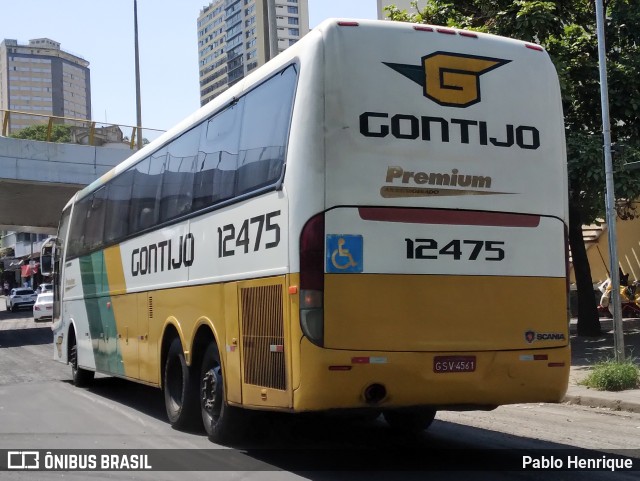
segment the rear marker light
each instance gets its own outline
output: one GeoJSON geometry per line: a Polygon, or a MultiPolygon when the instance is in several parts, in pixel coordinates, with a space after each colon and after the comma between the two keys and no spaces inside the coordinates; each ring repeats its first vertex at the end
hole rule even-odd
{"type": "Polygon", "coordinates": [[[414,30],[421,31],[433,32],[435,30],[431,27],[415,26],[414,25],[414,30]]]}
{"type": "Polygon", "coordinates": [[[459,31],[458,33],[460,36],[474,38],[478,38],[477,34],[471,32],[463,31],[459,31]]]}
{"type": "Polygon", "coordinates": [[[298,286],[290,286],[288,289],[289,294],[293,295],[298,293],[298,286]]]}
{"type": "Polygon", "coordinates": [[[540,354],[541,355],[523,355],[519,356],[520,361],[544,361],[548,360],[548,355],[544,355],[540,354]]]}
{"type": "Polygon", "coordinates": [[[387,358],[385,357],[353,357],[351,360],[352,364],[386,364],[387,362],[387,358]]]}
{"type": "Polygon", "coordinates": [[[441,33],[451,35],[455,35],[456,33],[456,31],[451,29],[439,28],[435,30],[439,33],[441,33]]]}
{"type": "Polygon", "coordinates": [[[328,367],[328,370],[333,371],[350,371],[352,368],[352,366],[344,365],[333,365],[328,367]]]}
{"type": "Polygon", "coordinates": [[[531,44],[527,43],[526,45],[525,43],[526,48],[527,48],[538,51],[543,51],[544,49],[540,46],[535,44],[531,44]]]}
{"type": "Polygon", "coordinates": [[[338,24],[340,26],[359,26],[359,23],[357,22],[339,21],[338,24]]]}
{"type": "Polygon", "coordinates": [[[565,362],[550,362],[549,364],[548,362],[548,367],[563,367],[565,366],[565,362]]]}

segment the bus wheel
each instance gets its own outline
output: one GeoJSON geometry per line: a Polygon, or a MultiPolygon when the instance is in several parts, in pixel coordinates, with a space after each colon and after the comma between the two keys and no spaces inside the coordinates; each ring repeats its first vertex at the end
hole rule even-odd
{"type": "Polygon", "coordinates": [[[385,410],[383,413],[384,418],[391,428],[402,431],[408,432],[413,434],[417,434],[428,428],[432,424],[437,410],[428,408],[404,408],[406,409],[385,410]]]}
{"type": "Polygon", "coordinates": [[[164,371],[164,393],[165,405],[169,421],[172,427],[179,429],[192,428],[196,426],[198,420],[197,411],[197,379],[192,375],[192,371],[186,363],[180,339],[176,337],[171,343],[167,354],[164,371]]]}
{"type": "Polygon", "coordinates": [[[69,351],[69,360],[72,370],[72,376],[73,384],[77,387],[81,387],[89,385],[93,380],[95,375],[94,371],[87,370],[78,367],[77,342],[72,330],[69,341],[71,343],[69,351]]]}
{"type": "Polygon", "coordinates": [[[247,413],[241,409],[228,405],[225,401],[224,382],[222,369],[216,344],[211,343],[207,347],[203,357],[200,373],[200,403],[203,423],[210,440],[216,443],[228,443],[240,440],[245,433],[247,413]]]}

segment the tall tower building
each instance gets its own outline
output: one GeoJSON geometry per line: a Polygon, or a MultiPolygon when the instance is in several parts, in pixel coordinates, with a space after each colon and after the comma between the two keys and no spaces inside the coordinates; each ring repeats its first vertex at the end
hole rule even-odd
{"type": "MultiPolygon", "coordinates": [[[[78,56],[62,50],[59,43],[47,38],[31,39],[27,45],[20,45],[17,40],[5,39],[0,44],[0,109],[14,110],[38,114],[85,119],[91,118],[90,78],[89,62],[78,56]]],[[[10,133],[36,123],[42,123],[42,119],[34,116],[14,114],[10,116],[10,133]]]]}
{"type": "Polygon", "coordinates": [[[201,10],[197,20],[199,63],[200,97],[201,106],[205,104],[241,79],[252,70],[261,65],[294,43],[309,31],[308,0],[214,0],[201,10]]]}

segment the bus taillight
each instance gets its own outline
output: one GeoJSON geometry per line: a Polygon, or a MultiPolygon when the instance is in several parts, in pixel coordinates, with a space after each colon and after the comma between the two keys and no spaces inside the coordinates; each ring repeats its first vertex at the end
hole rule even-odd
{"type": "Polygon", "coordinates": [[[319,214],[310,219],[303,229],[300,241],[300,320],[303,333],[308,337],[310,341],[319,346],[323,346],[324,323],[323,302],[324,280],[324,241],[325,235],[324,214],[319,214]]]}

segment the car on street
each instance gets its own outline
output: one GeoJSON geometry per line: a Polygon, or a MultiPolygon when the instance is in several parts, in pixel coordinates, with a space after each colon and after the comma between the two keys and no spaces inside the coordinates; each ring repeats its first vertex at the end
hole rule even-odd
{"type": "Polygon", "coordinates": [[[30,307],[34,305],[36,301],[37,297],[36,293],[33,289],[29,288],[15,288],[10,291],[10,295],[6,299],[6,309],[13,312],[22,307],[30,307]]]}
{"type": "Polygon", "coordinates": [[[53,309],[53,292],[45,292],[38,294],[37,299],[33,307],[33,313],[34,321],[38,321],[46,319],[52,319],[53,309]]]}

